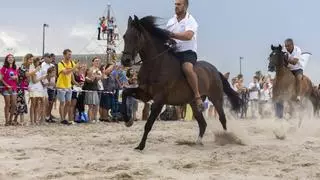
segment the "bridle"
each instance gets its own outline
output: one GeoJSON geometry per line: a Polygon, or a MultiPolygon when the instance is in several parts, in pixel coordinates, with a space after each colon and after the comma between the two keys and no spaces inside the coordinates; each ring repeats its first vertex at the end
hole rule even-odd
{"type": "MultiPolygon", "coordinates": [[[[167,52],[172,48],[169,47],[165,49],[165,50],[158,54],[154,57],[149,60],[154,60],[161,56],[162,55],[167,52]]],[[[134,59],[134,65],[138,65],[142,63],[143,61],[144,60],[140,60],[137,62],[136,63],[134,59]]]]}
{"type": "Polygon", "coordinates": [[[280,55],[281,57],[281,62],[282,60],[284,64],[282,65],[287,66],[288,64],[288,53],[281,51],[273,51],[270,56],[269,59],[270,61],[272,56],[280,55]]]}
{"type": "MultiPolygon", "coordinates": [[[[135,53],[133,54],[129,52],[123,51],[122,54],[126,54],[132,56],[130,57],[134,59],[133,61],[134,61],[133,65],[139,65],[144,61],[142,60],[137,61],[139,62],[135,62],[135,56],[134,58],[133,56],[134,54],[138,54],[140,50],[141,52],[142,48],[136,48],[139,50],[134,51],[135,53]]],[[[157,54],[157,55],[150,59],[150,60],[154,60],[158,58],[162,55],[167,52],[174,47],[170,46],[168,46],[165,50],[157,54]]]]}
{"type": "MultiPolygon", "coordinates": [[[[121,53],[124,54],[130,55],[133,60],[134,61],[133,65],[139,65],[144,61],[142,60],[137,61],[139,62],[135,62],[136,61],[134,55],[135,54],[137,54],[141,51],[143,47],[137,47],[139,48],[135,48],[137,49],[133,51],[135,53],[132,53],[124,51],[121,53]]],[[[169,42],[167,46],[169,46],[163,51],[159,53],[154,57],[149,60],[154,60],[158,58],[165,53],[169,51],[169,50],[174,48],[174,44],[170,45],[169,42]]],[[[141,27],[141,28],[145,29],[142,27],[141,27]]]]}

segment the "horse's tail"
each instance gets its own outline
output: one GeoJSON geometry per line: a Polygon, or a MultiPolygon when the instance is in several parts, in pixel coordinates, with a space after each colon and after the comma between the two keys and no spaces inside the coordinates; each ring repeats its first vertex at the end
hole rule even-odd
{"type": "Polygon", "coordinates": [[[312,88],[312,90],[310,96],[310,101],[312,102],[314,110],[314,112],[318,110],[319,108],[320,100],[320,96],[319,96],[320,94],[318,89],[316,88],[312,88]]]}
{"type": "Polygon", "coordinates": [[[232,88],[227,80],[221,72],[219,72],[220,78],[223,84],[223,90],[228,97],[229,100],[232,106],[232,110],[239,111],[243,103],[243,101],[240,97],[238,93],[232,88]]]}

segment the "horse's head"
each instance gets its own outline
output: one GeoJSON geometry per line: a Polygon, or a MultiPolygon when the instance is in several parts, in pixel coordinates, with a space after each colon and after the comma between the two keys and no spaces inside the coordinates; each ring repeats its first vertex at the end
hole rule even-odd
{"type": "Polygon", "coordinates": [[[275,71],[277,68],[282,67],[287,65],[287,61],[288,57],[286,53],[282,51],[282,45],[276,46],[271,45],[271,49],[272,51],[270,55],[269,56],[269,61],[268,70],[271,72],[275,71]]]}
{"type": "MultiPolygon", "coordinates": [[[[158,48],[165,48],[164,44],[170,40],[170,32],[166,30],[160,28],[156,23],[157,17],[151,16],[147,16],[140,19],[135,15],[133,19],[129,17],[127,30],[124,35],[124,49],[123,54],[121,59],[121,63],[125,66],[131,66],[133,63],[137,54],[143,52],[143,54],[147,54],[156,57],[157,55],[157,51],[152,51],[158,48]]],[[[142,61],[151,60],[148,58],[141,58],[142,61]]],[[[161,49],[157,49],[161,51],[161,49]]]]}
{"type": "Polygon", "coordinates": [[[132,66],[135,59],[139,51],[141,50],[144,43],[144,39],[142,34],[143,30],[143,28],[139,21],[138,17],[136,16],[135,15],[133,20],[131,16],[130,16],[128,20],[127,30],[126,31],[123,37],[124,41],[124,49],[121,60],[122,65],[127,66],[132,66]]]}

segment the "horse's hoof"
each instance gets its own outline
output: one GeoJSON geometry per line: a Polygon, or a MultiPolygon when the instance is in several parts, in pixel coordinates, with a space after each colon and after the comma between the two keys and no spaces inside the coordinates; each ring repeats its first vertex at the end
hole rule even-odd
{"type": "Polygon", "coordinates": [[[203,146],[205,145],[200,141],[198,141],[200,142],[196,141],[196,145],[203,146]]]}
{"type": "Polygon", "coordinates": [[[139,146],[134,149],[137,150],[141,151],[145,148],[143,147],[139,146]]]}
{"type": "Polygon", "coordinates": [[[198,145],[203,146],[202,139],[203,138],[198,137],[197,142],[196,140],[196,145],[198,145]]]}
{"type": "Polygon", "coordinates": [[[131,127],[132,126],[134,122],[131,120],[126,122],[125,123],[126,127],[131,127]]]}

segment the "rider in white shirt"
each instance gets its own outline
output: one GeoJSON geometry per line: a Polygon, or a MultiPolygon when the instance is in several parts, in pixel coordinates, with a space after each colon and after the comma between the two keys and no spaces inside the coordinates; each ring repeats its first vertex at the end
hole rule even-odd
{"type": "Polygon", "coordinates": [[[175,0],[175,11],[176,15],[167,22],[167,28],[171,33],[172,38],[176,41],[177,55],[179,60],[181,60],[182,68],[189,84],[193,90],[198,109],[200,112],[204,111],[204,104],[201,98],[198,87],[198,79],[196,74],[194,71],[193,67],[197,60],[197,33],[198,25],[196,21],[187,11],[188,6],[190,1],[186,0],[175,0]]]}
{"type": "Polygon", "coordinates": [[[300,61],[301,61],[301,54],[302,52],[300,48],[294,44],[293,40],[289,38],[285,40],[285,49],[284,51],[288,53],[288,67],[295,76],[296,78],[297,99],[299,101],[300,101],[301,91],[301,82],[303,75],[303,67],[300,61]]]}

